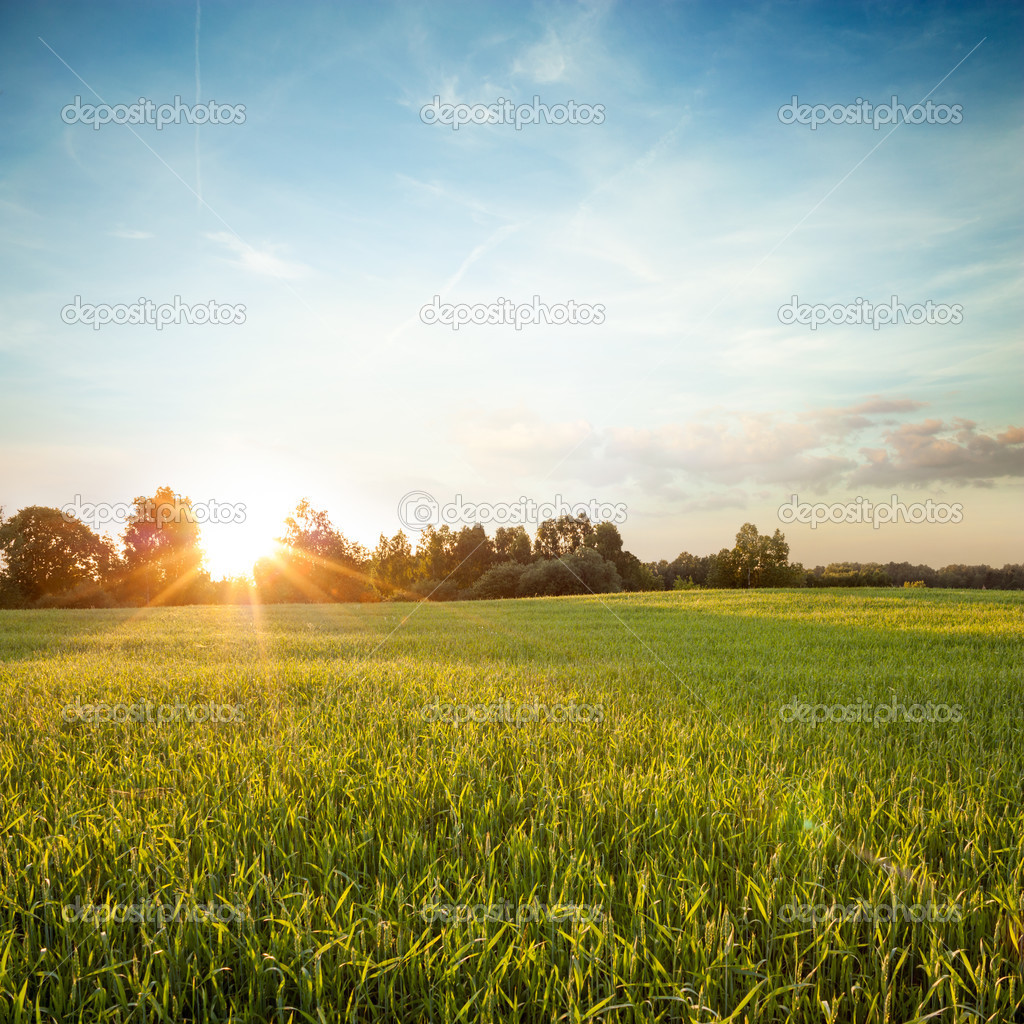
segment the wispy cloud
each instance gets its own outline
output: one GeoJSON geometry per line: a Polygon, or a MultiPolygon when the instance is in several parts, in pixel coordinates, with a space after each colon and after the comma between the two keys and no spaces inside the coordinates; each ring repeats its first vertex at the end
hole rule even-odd
{"type": "Polygon", "coordinates": [[[207,233],[207,239],[222,245],[238,258],[227,261],[237,267],[258,275],[284,279],[295,279],[307,276],[311,271],[309,267],[301,263],[284,259],[276,254],[275,249],[280,248],[266,245],[261,249],[248,244],[228,232],[207,233]]]}

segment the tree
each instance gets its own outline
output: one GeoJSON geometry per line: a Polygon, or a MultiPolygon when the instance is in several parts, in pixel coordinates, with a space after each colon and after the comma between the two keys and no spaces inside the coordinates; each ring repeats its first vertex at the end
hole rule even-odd
{"type": "Polygon", "coordinates": [[[446,523],[437,528],[428,525],[420,537],[416,551],[416,577],[421,580],[441,582],[447,579],[456,566],[455,553],[456,536],[446,523]]]}
{"type": "Polygon", "coordinates": [[[543,521],[538,527],[534,544],[534,554],[543,558],[556,558],[574,551],[588,542],[593,532],[594,528],[587,516],[584,514],[578,517],[563,515],[557,518],[543,521]]]}
{"type": "MultiPolygon", "coordinates": [[[[5,564],[0,580],[0,587],[6,604],[30,604],[47,597],[58,597],[76,593],[74,603],[89,603],[90,594],[100,599],[104,586],[110,582],[119,562],[113,544],[73,517],[67,517],[58,509],[30,505],[5,522],[0,514],[0,554],[5,564]]],[[[110,603],[108,599],[96,603],[110,603]]]]}
{"type": "Polygon", "coordinates": [[[495,557],[493,544],[482,525],[477,524],[471,527],[463,527],[455,537],[454,552],[455,567],[452,571],[451,577],[461,589],[471,587],[494,563],[495,557]]]}
{"type": "Polygon", "coordinates": [[[410,543],[404,532],[400,531],[389,540],[382,533],[372,558],[370,575],[375,585],[386,594],[397,596],[409,589],[412,584],[416,565],[410,543]]]}
{"type": "Polygon", "coordinates": [[[130,600],[151,603],[183,604],[200,600],[210,583],[208,574],[203,569],[204,556],[200,541],[200,530],[189,498],[179,496],[169,487],[159,487],[153,497],[139,496],[134,499],[135,510],[130,519],[124,537],[124,553],[127,575],[121,589],[130,600]]]}
{"type": "Polygon", "coordinates": [[[370,561],[367,552],[361,545],[351,542],[334,527],[326,511],[313,509],[305,497],[298,503],[294,514],[285,519],[286,534],[277,541],[282,547],[276,556],[259,560],[254,568],[254,576],[261,599],[266,603],[321,603],[365,600],[373,597],[369,577],[370,561]]]}
{"type": "Polygon", "coordinates": [[[711,556],[711,562],[706,579],[706,586],[714,588],[729,588],[737,586],[738,569],[734,562],[733,555],[730,549],[722,548],[717,556],[711,556]]]}
{"type": "Polygon", "coordinates": [[[596,524],[585,542],[587,546],[594,549],[605,559],[614,564],[621,578],[623,589],[631,592],[662,589],[664,584],[649,567],[644,565],[637,556],[623,549],[623,541],[615,524],[610,521],[596,524]]]}
{"type": "Polygon", "coordinates": [[[495,558],[501,562],[513,561],[522,564],[529,564],[532,560],[531,542],[528,534],[524,527],[520,525],[513,527],[499,527],[496,531],[493,543],[495,554],[495,558]]]}
{"type": "MultiPolygon", "coordinates": [[[[730,569],[734,586],[745,587],[772,587],[801,585],[804,569],[790,566],[788,560],[789,546],[780,530],[776,529],[772,536],[760,535],[755,525],[751,523],[745,523],[736,536],[735,545],[730,554],[730,569]]],[[[724,577],[724,568],[720,571],[724,577]]]]}
{"type": "Polygon", "coordinates": [[[698,557],[685,551],[679,554],[672,562],[662,560],[653,565],[649,566],[663,582],[664,589],[675,589],[678,580],[691,581],[694,586],[708,586],[708,575],[717,556],[711,555],[698,557]]]}

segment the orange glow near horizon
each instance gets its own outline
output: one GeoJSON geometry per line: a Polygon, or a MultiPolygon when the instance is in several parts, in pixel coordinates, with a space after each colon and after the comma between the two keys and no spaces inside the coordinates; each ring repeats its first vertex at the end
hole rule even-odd
{"type": "Polygon", "coordinates": [[[269,530],[260,524],[246,522],[238,524],[208,525],[202,528],[200,543],[205,555],[205,565],[213,580],[235,577],[248,577],[252,575],[253,565],[261,558],[274,555],[279,547],[273,535],[281,530],[269,530]]]}

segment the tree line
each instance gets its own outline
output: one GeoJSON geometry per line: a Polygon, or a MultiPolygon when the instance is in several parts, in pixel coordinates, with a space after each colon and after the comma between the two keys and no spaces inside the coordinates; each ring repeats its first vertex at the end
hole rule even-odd
{"type": "Polygon", "coordinates": [[[389,538],[383,533],[372,551],[346,538],[325,512],[302,500],[285,520],[277,554],[256,561],[250,577],[213,581],[205,567],[200,528],[188,499],[163,486],[152,496],[136,497],[119,545],[53,507],[29,506],[6,520],[0,508],[0,607],[132,607],[152,604],[362,602],[397,600],[470,600],[672,589],[831,586],[924,586],[1020,589],[1024,586],[1024,566],[948,566],[939,570],[902,563],[836,563],[810,570],[789,561],[789,546],[780,530],[761,535],[752,523],[743,524],[733,546],[702,557],[683,552],[672,561],[644,563],[625,548],[616,524],[567,515],[541,522],[532,538],[523,526],[499,527],[491,537],[480,523],[455,530],[446,525],[424,529],[415,547],[402,531],[389,538]]]}

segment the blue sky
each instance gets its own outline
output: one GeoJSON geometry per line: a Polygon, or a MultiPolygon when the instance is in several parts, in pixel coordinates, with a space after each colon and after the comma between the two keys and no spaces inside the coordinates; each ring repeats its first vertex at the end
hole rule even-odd
{"type": "Polygon", "coordinates": [[[441,501],[598,500],[626,503],[625,545],[646,560],[726,547],[746,519],[771,532],[784,501],[888,500],[960,502],[960,524],[784,526],[794,557],[812,565],[837,559],[1020,562],[1024,421],[1021,405],[1021,10],[1012,5],[630,3],[450,4],[202,3],[194,3],[29,3],[4,10],[0,219],[9,254],[0,303],[0,500],[7,514],[27,504],[125,500],[166,483],[195,499],[246,503],[246,524],[208,529],[213,548],[243,552],[278,532],[282,517],[306,494],[350,536],[369,545],[401,528],[396,509],[404,493],[421,488],[441,501]],[[603,325],[424,325],[418,311],[437,294],[447,303],[531,302],[604,304],[603,325]],[[446,103],[601,103],[603,124],[447,126],[423,123],[418,112],[437,95],[446,103]],[[139,126],[64,124],[62,107],[104,101],[245,104],[243,124],[139,126]],[[244,325],[65,325],[66,303],[173,302],[245,304],[244,325]],[[786,126],[777,113],[795,94],[803,104],[959,103],[960,124],[786,126]],[[795,295],[804,304],[959,303],[962,324],[783,325],[777,311],[795,295]]]}

